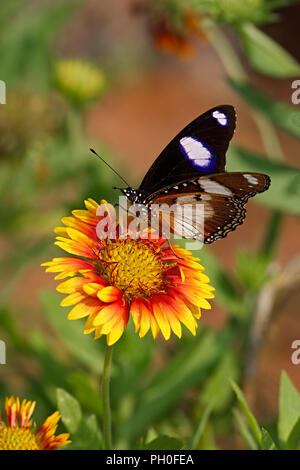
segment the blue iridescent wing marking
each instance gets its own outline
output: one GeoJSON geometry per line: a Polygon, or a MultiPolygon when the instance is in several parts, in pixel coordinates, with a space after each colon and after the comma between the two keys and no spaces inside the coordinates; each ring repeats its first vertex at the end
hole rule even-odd
{"type": "Polygon", "coordinates": [[[220,110],[216,110],[212,112],[212,116],[216,119],[219,125],[223,126],[227,126],[229,122],[226,114],[220,111],[220,110]]]}
{"type": "Polygon", "coordinates": [[[201,171],[207,171],[215,169],[216,157],[211,148],[204,143],[192,136],[180,138],[180,144],[182,151],[188,160],[197,170],[201,171]]]}

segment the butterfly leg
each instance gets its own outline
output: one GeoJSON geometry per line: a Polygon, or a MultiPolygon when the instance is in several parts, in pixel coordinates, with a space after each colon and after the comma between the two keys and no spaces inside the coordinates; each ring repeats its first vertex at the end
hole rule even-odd
{"type": "Polygon", "coordinates": [[[171,244],[169,239],[167,239],[167,240],[169,247],[174,255],[179,259],[183,259],[181,260],[185,259],[179,256],[178,255],[174,250],[171,244]]]}

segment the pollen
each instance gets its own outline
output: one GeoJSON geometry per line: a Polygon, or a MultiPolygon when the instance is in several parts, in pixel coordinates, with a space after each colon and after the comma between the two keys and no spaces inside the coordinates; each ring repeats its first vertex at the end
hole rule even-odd
{"type": "Polygon", "coordinates": [[[130,239],[118,240],[108,244],[102,252],[102,268],[104,277],[113,285],[123,291],[129,299],[135,296],[142,295],[149,296],[164,291],[165,281],[164,273],[165,267],[163,262],[160,248],[154,247],[149,244],[140,242],[130,239]]]}
{"type": "Polygon", "coordinates": [[[0,450],[37,450],[39,449],[34,435],[30,431],[28,428],[14,427],[8,427],[4,426],[0,431],[0,450]]]}

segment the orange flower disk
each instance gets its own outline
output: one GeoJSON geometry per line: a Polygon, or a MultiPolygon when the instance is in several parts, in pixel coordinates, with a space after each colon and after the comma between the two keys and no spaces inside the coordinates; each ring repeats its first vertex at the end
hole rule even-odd
{"type": "MultiPolygon", "coordinates": [[[[64,227],[55,228],[57,235],[56,244],[69,253],[70,257],[55,258],[51,261],[43,264],[48,272],[58,273],[56,279],[71,278],[58,285],[57,290],[68,295],[61,302],[62,306],[73,306],[67,318],[71,320],[87,317],[84,329],[85,335],[94,331],[96,339],[106,334],[108,346],[114,344],[122,335],[131,314],[136,330],[141,338],[151,329],[154,338],[161,332],[167,341],[172,331],[180,338],[182,333],[181,323],[185,325],[192,334],[196,335],[197,321],[201,315],[201,308],[210,309],[211,307],[207,300],[213,298],[213,287],[209,285],[209,278],[203,273],[204,269],[188,250],[173,246],[176,257],[169,246],[163,246],[165,240],[121,238],[117,236],[113,239],[99,239],[95,230],[101,218],[96,215],[98,204],[90,198],[85,203],[87,209],[73,211],[73,216],[63,218],[64,227]]],[[[108,214],[111,206],[107,205],[108,214]]]]}

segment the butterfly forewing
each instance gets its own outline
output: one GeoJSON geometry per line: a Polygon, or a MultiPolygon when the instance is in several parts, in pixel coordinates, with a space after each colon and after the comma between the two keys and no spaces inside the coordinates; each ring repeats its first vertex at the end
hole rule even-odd
{"type": "Polygon", "coordinates": [[[160,154],[146,174],[138,190],[149,195],[163,188],[182,180],[194,179],[196,175],[216,173],[225,171],[225,156],[230,141],[233,135],[236,123],[236,117],[234,108],[229,105],[222,105],[211,109],[194,120],[179,133],[167,146],[160,154]]]}

